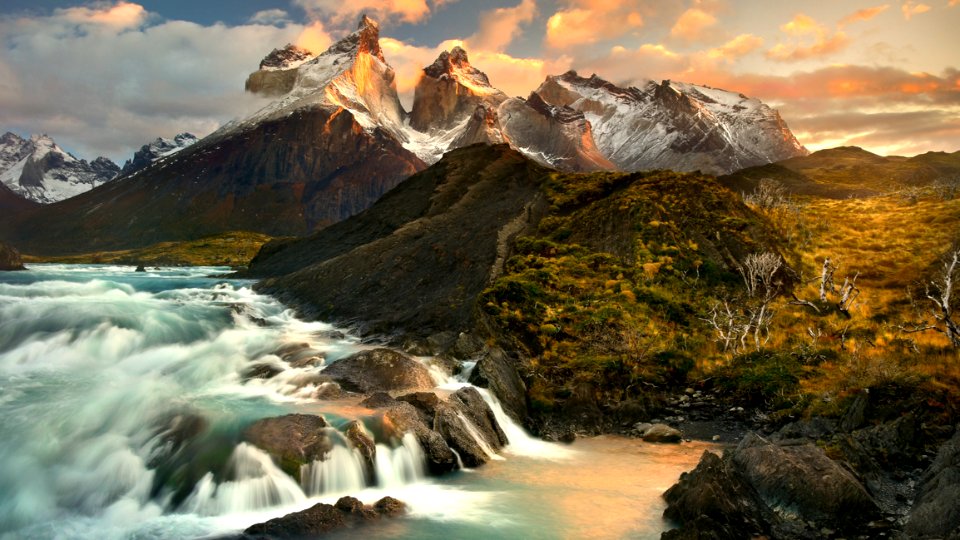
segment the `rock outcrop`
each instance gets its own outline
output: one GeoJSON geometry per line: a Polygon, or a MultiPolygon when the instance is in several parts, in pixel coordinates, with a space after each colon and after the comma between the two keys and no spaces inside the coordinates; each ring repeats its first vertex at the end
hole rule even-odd
{"type": "Polygon", "coordinates": [[[304,48],[288,43],[285,47],[271,51],[260,63],[259,70],[250,74],[247,79],[245,85],[246,91],[268,97],[281,96],[289,92],[294,88],[297,78],[297,68],[301,65],[315,56],[312,52],[304,48]]]}
{"type": "Polygon", "coordinates": [[[747,538],[763,535],[778,538],[816,538],[833,535],[824,531],[859,533],[869,530],[871,521],[880,516],[880,509],[858,480],[840,464],[827,457],[821,448],[809,443],[793,445],[774,443],[750,433],[736,449],[725,451],[723,458],[707,452],[694,472],[682,474],[679,482],[663,495],[669,506],[664,513],[665,517],[680,525],[680,529],[664,534],[664,538],[700,538],[747,538]]]}
{"type": "Polygon", "coordinates": [[[454,47],[450,52],[443,51],[435,62],[423,70],[423,74],[415,89],[414,100],[409,122],[413,128],[422,132],[428,132],[432,130],[448,130],[460,124],[482,106],[489,106],[494,108],[508,98],[504,93],[492,87],[486,75],[471,65],[467,53],[460,47],[454,47]]]}
{"type": "Polygon", "coordinates": [[[905,532],[908,539],[960,539],[960,428],[952,438],[942,446],[933,464],[924,472],[913,507],[908,517],[905,532]]]}
{"type": "Polygon", "coordinates": [[[376,521],[382,518],[399,516],[405,514],[407,510],[405,503],[391,497],[384,497],[372,505],[365,505],[357,499],[347,496],[340,499],[333,505],[319,503],[305,510],[293,513],[251,526],[244,531],[244,538],[302,539],[325,535],[340,529],[352,527],[376,521]]]}
{"type": "Polygon", "coordinates": [[[0,242],[0,271],[9,271],[24,270],[25,268],[22,261],[21,254],[12,246],[1,241],[0,242]]]}

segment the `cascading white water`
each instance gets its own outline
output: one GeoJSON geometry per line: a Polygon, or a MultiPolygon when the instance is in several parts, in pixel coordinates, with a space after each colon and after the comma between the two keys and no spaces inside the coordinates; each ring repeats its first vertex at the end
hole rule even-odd
{"type": "Polygon", "coordinates": [[[376,444],[376,458],[375,462],[378,485],[383,488],[390,488],[416,482],[425,478],[426,474],[425,457],[422,449],[414,434],[408,433],[403,436],[401,445],[395,448],[391,448],[384,444],[376,444]]]}
{"type": "Polygon", "coordinates": [[[315,461],[301,467],[301,485],[308,496],[356,493],[366,488],[366,468],[362,457],[358,450],[336,445],[324,459],[315,461]]]}
{"type": "MultiPolygon", "coordinates": [[[[364,463],[340,433],[329,432],[336,445],[326,460],[306,465],[301,482],[283,473],[263,451],[241,441],[243,429],[256,419],[296,412],[325,415],[334,425],[356,418],[353,404],[317,401],[323,365],[369,346],[333,333],[329,324],[302,321],[276,300],[253,292],[247,282],[219,283],[203,276],[213,269],[174,269],[138,275],[124,267],[70,267],[49,265],[27,272],[0,276],[0,540],[27,538],[157,539],[211,537],[239,532],[250,525],[351,494],[368,503],[388,494],[406,502],[414,519],[402,521],[410,537],[562,536],[568,523],[554,515],[542,520],[528,508],[540,508],[543,516],[562,502],[548,498],[591,458],[584,453],[529,437],[488,391],[478,388],[510,441],[499,453],[509,460],[464,474],[427,479],[424,452],[411,432],[402,437],[399,447],[377,444],[374,487],[364,463]],[[244,374],[254,365],[283,370],[268,379],[249,378],[244,374]],[[288,345],[305,343],[310,350],[293,360],[283,352],[288,345]],[[545,474],[527,474],[528,470],[556,471],[563,484],[553,484],[545,474]]],[[[461,380],[441,386],[452,391],[469,385],[461,380]]],[[[482,442],[475,427],[463,416],[465,429],[482,442]]],[[[691,467],[702,449],[690,456],[691,467]]]]}
{"type": "Polygon", "coordinates": [[[304,502],[307,498],[296,482],[274,464],[269,455],[249,444],[241,443],[235,449],[230,459],[230,466],[235,479],[217,484],[214,480],[212,473],[207,473],[201,480],[183,506],[187,511],[201,515],[218,515],[251,511],[270,507],[304,502]]]}

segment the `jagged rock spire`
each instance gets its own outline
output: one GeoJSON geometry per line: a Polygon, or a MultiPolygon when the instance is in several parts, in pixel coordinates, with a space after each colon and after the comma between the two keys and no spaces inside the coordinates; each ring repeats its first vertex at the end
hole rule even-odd
{"type": "Polygon", "coordinates": [[[365,14],[361,16],[356,34],[359,40],[358,52],[366,52],[376,57],[382,61],[386,62],[379,43],[379,34],[380,28],[378,23],[365,14]]]}

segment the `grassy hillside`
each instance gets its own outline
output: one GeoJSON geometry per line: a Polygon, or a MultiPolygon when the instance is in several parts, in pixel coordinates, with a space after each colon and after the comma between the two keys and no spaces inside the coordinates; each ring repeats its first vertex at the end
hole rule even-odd
{"type": "Polygon", "coordinates": [[[931,152],[910,158],[896,157],[882,157],[856,147],[842,147],[815,152],[807,156],[793,158],[773,164],[749,168],[720,178],[721,183],[737,191],[747,191],[754,188],[762,178],[776,179],[794,194],[836,198],[859,197],[879,195],[914,187],[927,186],[945,179],[960,179],[960,153],[931,152]]]}
{"type": "Polygon", "coordinates": [[[235,231],[201,238],[197,240],[180,242],[163,242],[139,249],[99,252],[77,255],[56,257],[24,256],[26,262],[46,262],[69,263],[150,265],[169,266],[196,266],[201,265],[224,266],[245,266],[271,237],[263,234],[241,231],[235,231]]]}

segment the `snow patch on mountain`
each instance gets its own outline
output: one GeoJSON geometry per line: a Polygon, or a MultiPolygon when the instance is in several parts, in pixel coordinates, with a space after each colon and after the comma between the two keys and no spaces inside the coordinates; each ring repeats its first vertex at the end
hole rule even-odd
{"type": "Polygon", "coordinates": [[[119,172],[119,167],[107,158],[100,157],[90,162],[75,157],[58,146],[53,139],[46,135],[34,135],[28,140],[11,133],[6,133],[0,139],[0,182],[22,197],[41,203],[51,203],[63,200],[83,193],[115,178],[119,172]]]}
{"type": "Polygon", "coordinates": [[[196,143],[199,139],[191,133],[184,132],[177,135],[172,139],[160,137],[149,143],[144,145],[137,151],[131,159],[126,160],[120,172],[121,175],[129,175],[146,167],[158,160],[172,155],[196,143]]]}

